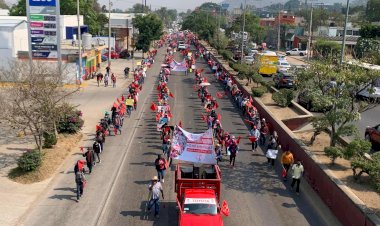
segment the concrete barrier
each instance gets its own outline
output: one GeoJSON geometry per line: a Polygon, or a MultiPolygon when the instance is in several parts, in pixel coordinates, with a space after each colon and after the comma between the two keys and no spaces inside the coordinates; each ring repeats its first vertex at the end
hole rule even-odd
{"type": "MultiPolygon", "coordinates": [[[[287,126],[280,120],[276,119],[266,106],[258,98],[254,98],[254,105],[261,116],[266,118],[267,122],[271,125],[271,129],[277,131],[279,138],[279,142],[282,146],[284,150],[291,150],[297,160],[302,160],[305,170],[304,178],[330,209],[331,211],[343,225],[352,226],[371,226],[380,225],[380,218],[368,208],[366,206],[342,181],[334,177],[333,173],[324,165],[321,164],[312,152],[308,151],[307,146],[298,139],[288,126],[287,126]]],[[[252,96],[250,91],[246,90],[233,76],[233,79],[241,91],[246,95],[252,96]]],[[[203,45],[206,50],[207,46],[203,45]]],[[[223,69],[228,72],[227,68],[223,69]]]]}

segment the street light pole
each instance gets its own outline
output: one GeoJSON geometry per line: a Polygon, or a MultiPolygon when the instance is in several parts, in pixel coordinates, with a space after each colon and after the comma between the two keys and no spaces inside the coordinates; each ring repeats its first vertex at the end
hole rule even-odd
{"type": "Polygon", "coordinates": [[[309,34],[307,46],[307,60],[309,60],[311,55],[311,48],[312,34],[312,30],[313,14],[313,5],[311,2],[311,10],[310,17],[309,30],[309,34]]]}
{"type": "Polygon", "coordinates": [[[245,0],[243,15],[243,21],[242,34],[242,38],[241,53],[241,64],[243,64],[244,56],[244,41],[245,25],[245,21],[246,5],[246,0],[245,0]]]}
{"type": "Polygon", "coordinates": [[[279,5],[278,20],[278,30],[277,34],[278,32],[277,37],[277,51],[280,51],[280,44],[281,46],[280,38],[281,22],[281,18],[280,16],[281,12],[280,5],[279,5]]]}
{"type": "Polygon", "coordinates": [[[343,64],[345,53],[346,34],[347,32],[348,17],[349,11],[349,0],[347,0],[346,12],[345,19],[344,33],[343,36],[341,52],[340,64],[343,64]]]}
{"type": "Polygon", "coordinates": [[[108,34],[109,32],[108,37],[108,66],[110,69],[111,61],[110,63],[111,57],[111,50],[112,52],[111,47],[111,0],[109,0],[109,10],[108,14],[109,18],[108,25],[108,34]]]}
{"type": "Polygon", "coordinates": [[[78,31],[78,38],[77,36],[78,42],[78,49],[79,57],[78,64],[79,62],[78,69],[78,79],[77,77],[78,84],[81,84],[82,70],[82,56],[81,39],[81,35],[80,18],[80,7],[79,0],[77,0],[77,13],[78,31]]]}

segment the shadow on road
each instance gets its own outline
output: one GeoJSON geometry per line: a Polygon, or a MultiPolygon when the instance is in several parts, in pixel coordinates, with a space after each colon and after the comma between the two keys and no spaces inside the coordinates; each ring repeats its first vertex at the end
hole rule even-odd
{"type": "Polygon", "coordinates": [[[50,196],[49,199],[54,199],[65,200],[69,200],[77,202],[76,201],[76,195],[52,195],[54,196],[50,196]]]}

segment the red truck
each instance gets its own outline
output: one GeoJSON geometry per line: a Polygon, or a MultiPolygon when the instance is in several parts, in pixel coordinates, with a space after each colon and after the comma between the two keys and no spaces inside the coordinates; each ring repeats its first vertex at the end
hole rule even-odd
{"type": "Polygon", "coordinates": [[[224,201],[222,207],[219,206],[220,197],[221,171],[217,165],[203,165],[197,166],[188,164],[182,165],[177,164],[175,175],[175,191],[177,194],[177,203],[179,211],[179,226],[223,226],[222,214],[228,217],[229,213],[227,202],[224,201]]]}

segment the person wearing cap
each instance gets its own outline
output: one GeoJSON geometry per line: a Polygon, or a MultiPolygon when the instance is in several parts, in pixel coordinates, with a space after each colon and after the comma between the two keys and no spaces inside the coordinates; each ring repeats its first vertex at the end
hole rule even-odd
{"type": "Polygon", "coordinates": [[[293,190],[294,185],[297,183],[296,188],[296,192],[298,196],[299,194],[299,192],[300,180],[304,172],[304,168],[302,164],[301,165],[301,161],[297,161],[297,163],[292,166],[292,170],[293,174],[292,178],[291,189],[293,190]]]}
{"type": "Polygon", "coordinates": [[[147,208],[149,213],[154,204],[155,212],[155,218],[157,218],[158,220],[159,216],[160,204],[159,205],[160,194],[161,192],[162,198],[163,199],[164,199],[164,195],[162,185],[159,181],[159,178],[156,176],[154,176],[151,181],[151,183],[149,186],[149,190],[151,193],[147,208]]]}

